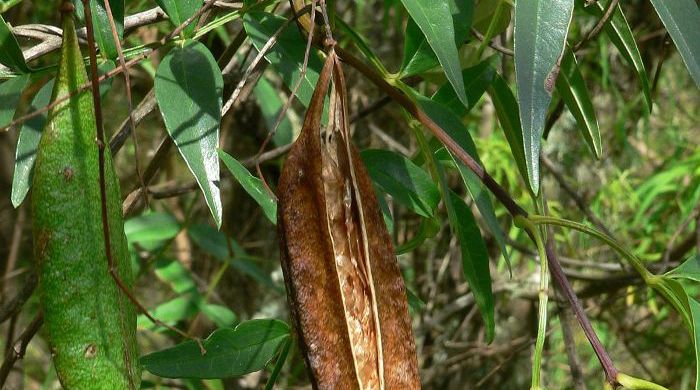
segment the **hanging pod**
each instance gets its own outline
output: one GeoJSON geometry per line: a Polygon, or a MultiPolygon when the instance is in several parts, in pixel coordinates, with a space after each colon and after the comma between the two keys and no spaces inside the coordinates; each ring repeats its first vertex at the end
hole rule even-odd
{"type": "MultiPolygon", "coordinates": [[[[61,385],[67,389],[137,389],[141,386],[136,339],[136,317],[134,308],[112,279],[108,271],[103,234],[95,117],[90,90],[75,95],[51,109],[39,144],[33,178],[32,211],[34,250],[40,285],[40,293],[45,319],[44,327],[50,346],[53,360],[61,385]]],[[[130,287],[133,281],[121,211],[120,190],[108,148],[105,155],[106,200],[112,255],[120,277],[130,287]]],[[[66,12],[63,24],[63,43],[58,73],[52,95],[52,101],[76,92],[88,79],[79,47],[72,15],[66,12]]]]}
{"type": "Polygon", "coordinates": [[[420,385],[415,348],[404,285],[391,240],[381,215],[370,177],[350,139],[345,82],[340,61],[332,49],[325,63],[306,115],[300,136],[291,149],[282,171],[279,183],[278,225],[281,248],[281,259],[292,316],[314,389],[419,389],[420,385]],[[322,126],[324,102],[330,86],[328,125],[322,126]]]}

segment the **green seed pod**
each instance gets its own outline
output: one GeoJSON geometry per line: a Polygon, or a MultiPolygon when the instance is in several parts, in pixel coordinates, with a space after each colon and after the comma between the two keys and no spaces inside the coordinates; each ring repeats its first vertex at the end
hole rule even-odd
{"type": "MultiPolygon", "coordinates": [[[[136,340],[136,314],[133,306],[109,274],[103,235],[95,115],[90,90],[74,96],[51,109],[38,147],[33,182],[32,209],[34,249],[40,284],[41,297],[45,318],[45,327],[59,380],[65,389],[139,389],[140,373],[136,340]]],[[[133,281],[121,211],[120,190],[108,148],[105,153],[106,197],[112,256],[121,279],[130,287],[133,281]]],[[[52,102],[73,92],[88,81],[71,14],[65,14],[63,26],[63,43],[58,73],[52,95],[52,102]]]]}

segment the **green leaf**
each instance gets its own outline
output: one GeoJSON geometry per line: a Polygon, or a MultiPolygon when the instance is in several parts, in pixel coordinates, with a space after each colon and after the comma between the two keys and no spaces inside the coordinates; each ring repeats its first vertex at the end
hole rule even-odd
{"type": "Polygon", "coordinates": [[[273,369],[268,379],[264,390],[273,390],[274,386],[281,371],[287,359],[288,353],[292,344],[292,340],[291,338],[285,342],[280,349],[281,351],[273,369]]]}
{"type": "MultiPolygon", "coordinates": [[[[169,19],[174,26],[177,27],[181,25],[196,13],[203,4],[203,0],[156,0],[156,2],[163,10],[167,14],[169,19]]],[[[186,27],[181,33],[184,37],[188,38],[192,37],[197,21],[195,20],[186,27]]]]}
{"type": "MultiPolygon", "coordinates": [[[[424,156],[429,160],[432,169],[439,182],[442,198],[447,210],[448,218],[453,234],[457,237],[460,244],[461,254],[464,274],[471,289],[486,326],[486,335],[489,342],[493,340],[495,328],[494,311],[494,299],[491,287],[491,279],[489,269],[489,260],[483,240],[470,209],[459,196],[455,195],[449,187],[444,166],[439,163],[436,151],[432,150],[420,132],[416,129],[416,134],[424,156]]],[[[426,98],[416,95],[417,102],[424,111],[434,105],[440,106],[426,98]]],[[[439,118],[430,116],[435,121],[439,118]]],[[[450,110],[444,109],[450,115],[450,110]]],[[[437,123],[439,125],[444,128],[443,124],[437,123]]]]}
{"type": "MultiPolygon", "coordinates": [[[[498,245],[505,260],[510,268],[510,259],[506,248],[505,235],[499,223],[498,223],[488,191],[480,180],[473,172],[451,153],[449,154],[456,165],[463,180],[470,194],[483,218],[489,230],[493,235],[498,245]]],[[[424,97],[417,97],[417,101],[419,105],[433,121],[437,124],[472,157],[483,166],[477,152],[476,147],[468,131],[464,126],[459,118],[442,105],[424,97]]]]}
{"type": "Polygon", "coordinates": [[[488,91],[494,105],[496,113],[504,133],[521,176],[525,183],[529,182],[525,158],[524,146],[518,106],[512,91],[502,76],[497,75],[488,91]]]}
{"type": "Polygon", "coordinates": [[[202,303],[199,307],[202,313],[209,319],[218,327],[227,327],[235,325],[238,321],[237,317],[233,311],[226,307],[221,305],[211,304],[206,304],[202,303]]]}
{"type": "Polygon", "coordinates": [[[476,30],[482,33],[484,37],[477,50],[476,58],[480,58],[484,50],[495,36],[503,32],[510,25],[512,4],[505,0],[499,0],[495,1],[480,1],[475,8],[474,27],[476,30]]]}
{"type": "MultiPolygon", "coordinates": [[[[31,186],[34,166],[37,150],[43,129],[47,119],[47,114],[46,112],[29,119],[21,126],[16,149],[11,198],[13,206],[16,208],[23,202],[31,186]]],[[[54,78],[44,85],[34,97],[30,106],[27,112],[32,112],[48,105],[51,98],[54,82],[54,78]]]]}
{"type": "Polygon", "coordinates": [[[602,151],[600,131],[592,102],[589,96],[583,77],[578,68],[575,56],[570,50],[566,50],[562,59],[560,72],[557,78],[556,85],[557,89],[566,105],[576,120],[578,125],[578,129],[592,152],[597,158],[601,157],[602,151]]]}
{"type": "Polygon", "coordinates": [[[373,181],[385,192],[402,204],[419,215],[426,217],[432,217],[440,199],[440,192],[426,172],[404,156],[387,150],[365,150],[361,152],[361,157],[367,168],[369,174],[373,181]]]}
{"type": "Polygon", "coordinates": [[[574,5],[574,0],[532,0],[515,2],[514,44],[515,69],[526,165],[530,186],[534,194],[538,194],[540,183],[539,163],[541,143],[547,110],[550,102],[557,71],[557,61],[562,53],[566,39],[574,5]]]}
{"type": "MultiPolygon", "coordinates": [[[[459,2],[469,7],[469,21],[456,20],[455,24],[447,22],[453,20],[452,16],[454,3],[444,0],[401,0],[410,15],[422,32],[444,70],[446,77],[453,87],[459,99],[465,106],[469,105],[464,87],[459,58],[458,45],[455,43],[459,36],[455,28],[457,23],[468,28],[471,23],[471,2],[459,2]]],[[[461,46],[461,42],[457,43],[461,46]]]]}
{"type": "Polygon", "coordinates": [[[258,260],[248,255],[245,251],[235,240],[231,240],[231,245],[234,257],[231,257],[228,250],[227,237],[221,232],[207,225],[200,224],[196,224],[188,228],[188,233],[193,242],[202,249],[220,261],[228,263],[236,270],[250,277],[258,283],[271,289],[276,292],[283,293],[283,289],[271,279],[270,275],[258,265],[258,260]]]}
{"type": "Polygon", "coordinates": [[[417,233],[410,239],[397,246],[395,249],[396,254],[399,255],[413,251],[421,245],[427,240],[436,236],[440,229],[441,224],[439,218],[422,218],[417,233]]]}
{"type": "Polygon", "coordinates": [[[700,255],[697,254],[692,256],[686,260],[676,268],[664,274],[669,277],[676,278],[687,279],[692,280],[696,282],[700,282],[700,255]]]}
{"type": "MultiPolygon", "coordinates": [[[[199,299],[199,295],[196,291],[192,291],[165,302],[161,304],[154,309],[148,311],[152,316],[162,322],[168,325],[174,325],[179,322],[194,317],[198,311],[197,300],[199,299]]],[[[165,331],[167,328],[160,327],[152,322],[149,318],[142,314],[137,317],[137,326],[141,329],[165,331]]]]}
{"type": "Polygon", "coordinates": [[[367,43],[366,39],[363,36],[344,21],[336,14],[335,22],[337,27],[346,34],[365,57],[375,65],[378,69],[384,73],[386,73],[386,69],[381,61],[372,50],[367,43]]]}
{"type": "Polygon", "coordinates": [[[217,155],[222,102],[223,79],[215,59],[204,45],[195,41],[186,41],[183,46],[177,46],[164,57],[157,70],[155,81],[155,93],[167,130],[197,181],[204,195],[207,204],[218,227],[221,227],[222,211],[219,184],[219,161],[217,155]]]}
{"type": "Polygon", "coordinates": [[[425,37],[416,23],[411,17],[406,22],[404,49],[403,59],[400,72],[401,77],[406,77],[422,73],[439,65],[439,61],[435,55],[425,37]]]}
{"type": "Polygon", "coordinates": [[[125,221],[124,225],[124,229],[127,240],[130,244],[138,243],[142,246],[151,246],[162,242],[163,241],[173,239],[179,232],[181,228],[175,217],[170,214],[154,212],[149,212],[125,221]]]}
{"type": "Polygon", "coordinates": [[[265,188],[263,182],[258,178],[252,175],[242,164],[222,150],[219,150],[219,156],[229,170],[244,189],[260,206],[263,210],[267,218],[274,224],[276,224],[277,209],[277,205],[276,201],[265,188]]]}
{"type": "Polygon", "coordinates": [[[29,74],[24,74],[5,81],[0,84],[0,98],[2,102],[0,105],[0,127],[5,127],[12,121],[21,95],[29,80],[29,74]]]}
{"type": "Polygon", "coordinates": [[[691,317],[690,307],[687,294],[680,283],[675,279],[664,276],[653,276],[651,280],[646,283],[663,296],[674,308],[683,320],[685,326],[689,331],[693,331],[693,323],[691,317]]]}
{"type": "MultiPolygon", "coordinates": [[[[117,45],[114,41],[111,27],[106,9],[104,4],[105,0],[90,0],[90,6],[94,28],[95,39],[100,50],[101,55],[105,58],[110,59],[116,59],[118,55],[117,45]]],[[[124,13],[124,0],[110,0],[109,3],[116,27],[118,37],[121,39],[123,35],[124,13]]]]}
{"type": "Polygon", "coordinates": [[[494,301],[489,266],[489,261],[487,249],[473,215],[468,205],[457,195],[450,190],[445,200],[448,211],[448,217],[453,230],[459,240],[462,259],[463,272],[468,282],[486,325],[486,334],[488,342],[493,341],[495,328],[494,309],[494,301]]]}
{"type": "MultiPolygon", "coordinates": [[[[260,108],[268,131],[272,130],[282,109],[284,104],[277,91],[267,79],[261,78],[256,85],[253,91],[257,102],[260,108]]],[[[273,143],[277,146],[282,146],[290,144],[294,139],[294,133],[291,121],[289,115],[289,110],[287,114],[281,122],[272,138],[273,143]]]]}
{"type": "MultiPolygon", "coordinates": [[[[277,43],[266,53],[265,58],[275,69],[290,90],[295,86],[300,76],[306,49],[306,41],[299,33],[295,24],[291,23],[277,36],[277,43]]],[[[286,19],[272,14],[260,12],[247,12],[243,18],[244,26],[246,33],[257,50],[261,50],[268,41],[284,24],[286,19]]],[[[321,61],[313,48],[309,55],[307,70],[297,92],[296,96],[304,105],[308,106],[322,67],[321,61]]]]}
{"type": "Polygon", "coordinates": [[[407,287],[405,289],[406,291],[409,308],[413,313],[419,313],[425,308],[426,304],[412,291],[407,287]]]}
{"type": "MultiPolygon", "coordinates": [[[[197,224],[187,227],[188,234],[195,244],[208,253],[221,261],[226,261],[231,258],[228,247],[227,238],[225,234],[208,225],[202,224],[197,224]]],[[[231,240],[231,248],[233,252],[233,256],[237,256],[246,255],[246,254],[235,241],[231,240]]]]}
{"type": "Polygon", "coordinates": [[[140,361],[143,367],[154,375],[170,378],[189,378],[210,379],[236,377],[263,369],[278,353],[281,346],[290,338],[290,330],[288,325],[280,320],[249,320],[240,324],[234,329],[226,328],[217,330],[202,342],[207,354],[202,355],[198,346],[194,341],[188,341],[170,348],[143,356],[140,361]]]}
{"type": "Polygon", "coordinates": [[[437,92],[433,95],[432,100],[441,104],[450,109],[460,117],[465,116],[478,101],[486,90],[491,84],[496,74],[496,66],[499,61],[499,56],[493,56],[476,65],[463,70],[462,74],[464,82],[464,88],[466,92],[469,105],[465,106],[461,104],[450,83],[446,83],[440,87],[437,92]]]}
{"type": "Polygon", "coordinates": [[[156,262],[155,273],[158,278],[169,285],[174,292],[181,294],[190,291],[196,291],[196,284],[192,278],[190,271],[183,266],[180,262],[172,259],[159,258],[156,262]]]}
{"type": "Polygon", "coordinates": [[[22,53],[22,51],[15,37],[12,33],[10,28],[7,24],[2,16],[0,16],[0,62],[11,69],[21,73],[28,73],[32,71],[27,65],[22,53]]]}
{"type": "Polygon", "coordinates": [[[650,0],[656,11],[666,28],[681,56],[688,70],[698,87],[700,87],[700,28],[700,10],[695,0],[650,0]]]}
{"type": "MultiPolygon", "coordinates": [[[[43,113],[29,119],[25,122],[20,130],[16,151],[15,168],[13,176],[12,192],[11,199],[14,207],[18,207],[23,201],[31,186],[32,180],[32,176],[36,153],[44,126],[46,122],[47,113],[43,113]]],[[[54,83],[54,79],[50,79],[39,91],[34,97],[30,106],[27,112],[32,112],[45,107],[49,104],[54,83]]],[[[112,61],[105,61],[99,65],[97,73],[101,75],[116,67],[112,61]]],[[[111,87],[113,78],[109,78],[100,84],[100,95],[104,98],[111,87]]]]}
{"type": "MultiPolygon", "coordinates": [[[[642,89],[648,109],[652,107],[651,95],[647,73],[639,50],[630,27],[619,4],[618,4],[609,22],[604,25],[605,32],[624,58],[634,69],[636,73],[642,89]]],[[[600,0],[591,5],[583,8],[600,19],[607,8],[607,1],[600,0]]]]}
{"type": "Polygon", "coordinates": [[[690,297],[688,297],[693,327],[692,332],[693,343],[695,351],[696,365],[696,383],[695,388],[696,390],[700,389],[700,303],[694,299],[690,297]]]}

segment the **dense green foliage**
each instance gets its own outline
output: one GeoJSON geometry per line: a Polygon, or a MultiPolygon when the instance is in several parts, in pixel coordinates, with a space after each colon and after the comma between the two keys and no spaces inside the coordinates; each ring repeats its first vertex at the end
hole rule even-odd
{"type": "MultiPolygon", "coordinates": [[[[91,1],[101,73],[120,65],[114,34],[120,37],[131,85],[117,71],[101,84],[104,125],[122,191],[124,229],[135,277],[134,294],[155,317],[199,339],[216,354],[202,356],[196,343],[138,316],[138,338],[144,386],[219,389],[307,386],[303,359],[290,329],[276,234],[276,184],[290,143],[296,138],[325,56],[321,39],[308,45],[306,29],[313,17],[318,38],[325,37],[322,4],[328,3],[328,21],[347,75],[353,137],[374,183],[408,291],[424,389],[600,388],[604,382],[654,389],[636,376],[673,389],[699,389],[696,370],[700,325],[698,250],[700,243],[700,150],[699,146],[700,12],[694,0],[530,0],[371,0],[318,2],[312,18],[309,6],[296,19],[288,1],[207,1],[163,0],[109,1],[117,30],[113,31],[104,0],[91,1]],[[593,326],[584,332],[579,323],[584,312],[593,326]],[[148,187],[148,203],[142,197],[142,180],[148,187]],[[130,104],[136,128],[131,139],[130,104]]],[[[0,339],[6,350],[23,336],[41,310],[39,294],[33,294],[33,275],[40,272],[32,248],[29,204],[47,189],[31,180],[35,152],[47,113],[24,117],[47,105],[59,61],[60,38],[46,25],[60,26],[58,3],[5,0],[0,7],[0,79],[0,229],[0,339]]],[[[54,331],[44,326],[31,340],[22,361],[5,357],[0,378],[8,388],[56,387],[48,343],[54,331]]],[[[68,293],[102,308],[114,306],[97,292],[117,290],[111,285],[68,293]]],[[[104,257],[94,257],[95,269],[82,275],[61,273],[78,285],[82,276],[110,280],[104,257]]],[[[79,19],[85,23],[81,1],[75,0],[79,19]]],[[[80,95],[81,104],[91,105],[90,92],[80,95]]],[[[80,200],[100,203],[98,193],[80,200]]],[[[83,207],[72,217],[88,220],[83,207]]]]}

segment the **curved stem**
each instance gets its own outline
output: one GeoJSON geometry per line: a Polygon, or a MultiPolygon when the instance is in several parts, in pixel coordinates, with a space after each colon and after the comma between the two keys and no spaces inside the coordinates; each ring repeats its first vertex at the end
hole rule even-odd
{"type": "Polygon", "coordinates": [[[554,225],[574,229],[597,238],[603,241],[627,260],[630,264],[640,275],[647,284],[651,283],[655,276],[645,268],[642,261],[613,238],[606,234],[596,229],[581,223],[554,217],[537,215],[529,215],[528,218],[531,222],[537,225],[543,224],[546,225],[554,225]]]}

